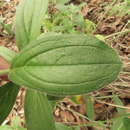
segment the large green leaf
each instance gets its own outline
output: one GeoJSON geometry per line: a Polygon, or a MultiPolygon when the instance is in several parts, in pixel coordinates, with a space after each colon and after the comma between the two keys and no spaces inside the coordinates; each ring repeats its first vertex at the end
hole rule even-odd
{"type": "Polygon", "coordinates": [[[10,112],[11,111],[16,99],[19,89],[19,87],[11,82],[8,83],[4,85],[5,86],[0,87],[0,124],[4,121],[10,112]]]}
{"type": "Polygon", "coordinates": [[[50,37],[45,36],[41,39],[38,40],[33,43],[29,44],[14,60],[9,75],[9,79],[20,85],[24,85],[24,86],[46,92],[51,95],[55,95],[59,96],[80,94],[89,92],[94,91],[110,83],[117,78],[122,64],[115,51],[103,42],[92,36],[80,35],[57,35],[53,36],[48,36],[50,37]]]}
{"type": "Polygon", "coordinates": [[[16,53],[7,48],[3,46],[0,46],[0,56],[7,60],[9,62],[13,61],[12,60],[16,55],[16,53]]]}
{"type": "Polygon", "coordinates": [[[55,128],[55,124],[53,119],[52,110],[51,106],[47,98],[44,94],[37,91],[29,90],[27,94],[26,95],[25,100],[25,104],[24,109],[25,107],[25,113],[26,125],[28,130],[56,130],[55,128]]]}
{"type": "Polygon", "coordinates": [[[48,0],[22,0],[20,4],[17,9],[16,14],[16,42],[19,48],[21,49],[26,46],[29,42],[35,40],[39,36],[40,32],[40,30],[44,15],[47,9],[48,4],[48,0]]]}

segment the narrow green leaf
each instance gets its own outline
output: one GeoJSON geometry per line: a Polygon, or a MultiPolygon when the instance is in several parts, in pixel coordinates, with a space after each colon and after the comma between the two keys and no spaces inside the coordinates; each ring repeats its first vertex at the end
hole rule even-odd
{"type": "Polygon", "coordinates": [[[44,15],[47,9],[48,4],[48,0],[22,0],[20,4],[17,9],[16,14],[16,40],[17,46],[21,49],[27,45],[31,41],[35,40],[39,36],[40,32],[41,25],[44,17],[44,15]]]}
{"type": "Polygon", "coordinates": [[[10,112],[11,111],[16,99],[19,89],[19,87],[11,82],[10,82],[6,84],[5,85],[0,87],[0,124],[4,121],[10,112]]]}
{"type": "Polygon", "coordinates": [[[12,60],[16,55],[17,54],[13,51],[12,51],[9,49],[3,46],[0,46],[0,56],[2,57],[9,62],[13,61],[12,60]]]}
{"type": "Polygon", "coordinates": [[[110,83],[116,79],[121,69],[122,64],[116,52],[105,43],[92,36],[88,35],[79,35],[75,34],[71,35],[65,34],[61,34],[63,35],[46,36],[29,44],[28,46],[24,48],[18,56],[14,59],[11,67],[11,71],[9,73],[9,79],[17,84],[27,86],[25,87],[30,88],[45,92],[48,94],[57,96],[76,95],[91,92],[101,88],[110,83]]]}
{"type": "Polygon", "coordinates": [[[27,91],[25,99],[25,104],[24,108],[25,112],[26,126],[28,130],[56,130],[55,125],[53,118],[52,109],[50,104],[45,94],[41,93],[37,91],[36,91],[31,90],[27,91]]]}
{"type": "Polygon", "coordinates": [[[55,123],[56,125],[56,130],[73,130],[73,129],[63,124],[59,123],[55,123]]]}
{"type": "MultiPolygon", "coordinates": [[[[113,98],[113,100],[116,105],[123,106],[123,104],[119,97],[115,95],[113,98]]],[[[117,108],[119,107],[116,108],[119,113],[124,112],[125,112],[123,108],[117,108]]]]}
{"type": "Polygon", "coordinates": [[[94,113],[95,115],[94,111],[94,107],[93,100],[91,96],[85,95],[84,98],[85,99],[86,111],[88,118],[92,120],[94,119],[94,113]]]}

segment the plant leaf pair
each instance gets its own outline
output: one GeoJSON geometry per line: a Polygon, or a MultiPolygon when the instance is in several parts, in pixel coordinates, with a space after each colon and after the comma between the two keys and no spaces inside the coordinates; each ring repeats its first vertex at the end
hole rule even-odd
{"type": "MultiPolygon", "coordinates": [[[[41,22],[42,24],[43,17],[47,8],[48,0],[27,0],[23,0],[20,4],[17,10],[16,15],[16,38],[17,44],[20,50],[27,46],[30,42],[37,39],[40,34],[41,22]]],[[[26,94],[25,101],[25,115],[27,128],[30,130],[43,129],[49,129],[49,128],[53,130],[55,129],[55,125],[53,119],[49,118],[52,116],[50,110],[50,105],[48,101],[47,102],[47,97],[39,92],[34,90],[33,91],[28,89],[26,94]],[[36,122],[37,124],[34,123],[36,122]],[[46,124],[47,123],[49,124],[46,124]]]]}
{"type": "Polygon", "coordinates": [[[40,34],[40,30],[43,19],[44,16],[47,9],[48,1],[49,0],[22,0],[17,9],[16,14],[16,41],[17,45],[20,49],[24,48],[28,43],[29,45],[29,42],[37,39],[37,38],[40,34]]]}

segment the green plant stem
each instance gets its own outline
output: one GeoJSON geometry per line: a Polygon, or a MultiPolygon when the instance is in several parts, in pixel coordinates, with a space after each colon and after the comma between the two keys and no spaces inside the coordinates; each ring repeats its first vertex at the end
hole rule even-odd
{"type": "Polygon", "coordinates": [[[107,38],[113,37],[117,35],[119,35],[130,32],[130,30],[126,29],[126,30],[120,32],[114,33],[105,37],[105,39],[109,39],[107,38]]]}
{"type": "Polygon", "coordinates": [[[5,70],[0,70],[0,76],[3,75],[8,74],[10,70],[11,69],[3,69],[5,70]]]}

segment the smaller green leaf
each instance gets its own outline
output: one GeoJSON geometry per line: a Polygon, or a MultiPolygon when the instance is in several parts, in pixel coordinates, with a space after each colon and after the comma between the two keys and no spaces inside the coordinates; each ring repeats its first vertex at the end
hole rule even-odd
{"type": "Polygon", "coordinates": [[[21,49],[23,48],[32,41],[37,39],[37,38],[40,34],[40,30],[41,26],[45,13],[47,9],[48,4],[48,0],[21,0],[16,12],[16,42],[19,48],[21,49]]]}
{"type": "Polygon", "coordinates": [[[55,124],[53,119],[52,110],[51,106],[48,100],[46,95],[43,93],[36,91],[31,90],[27,90],[27,91],[25,99],[25,103],[24,108],[25,112],[26,126],[28,130],[56,130],[55,128],[55,124]]]}
{"type": "Polygon", "coordinates": [[[88,118],[93,120],[94,118],[94,113],[95,115],[94,111],[94,107],[93,100],[91,96],[85,95],[84,97],[86,105],[86,110],[88,118]]]}
{"type": "Polygon", "coordinates": [[[73,129],[63,124],[59,123],[55,123],[56,125],[56,130],[73,130],[73,129]]]}
{"type": "Polygon", "coordinates": [[[0,124],[4,121],[10,112],[11,111],[16,99],[19,89],[19,87],[11,82],[8,83],[4,85],[5,86],[0,87],[0,124]]]}
{"type": "Polygon", "coordinates": [[[7,60],[9,62],[13,61],[12,60],[16,55],[16,53],[7,48],[3,46],[0,46],[0,56],[7,60]]]}

